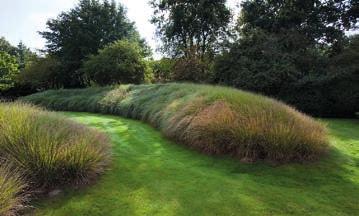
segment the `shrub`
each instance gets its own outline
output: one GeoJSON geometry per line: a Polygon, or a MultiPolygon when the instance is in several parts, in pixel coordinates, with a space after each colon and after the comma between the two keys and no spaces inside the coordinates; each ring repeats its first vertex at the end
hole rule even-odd
{"type": "Polygon", "coordinates": [[[61,87],[62,77],[61,70],[61,64],[57,58],[53,56],[48,56],[44,57],[33,57],[25,66],[24,70],[20,73],[19,78],[20,83],[24,85],[28,85],[35,89],[41,90],[45,90],[51,88],[57,88],[61,87]]]}
{"type": "Polygon", "coordinates": [[[172,80],[177,81],[187,81],[199,83],[204,83],[212,80],[212,64],[210,59],[206,57],[207,56],[202,57],[196,53],[196,48],[195,47],[188,49],[188,55],[180,58],[176,59],[172,69],[172,80]]]}
{"type": "Polygon", "coordinates": [[[41,188],[53,187],[65,184],[80,184],[87,183],[92,180],[99,174],[103,172],[105,167],[109,160],[109,149],[106,138],[103,134],[87,128],[66,119],[56,114],[47,112],[39,109],[32,106],[20,104],[0,104],[0,157],[18,169],[26,178],[31,186],[41,188]]]}
{"type": "Polygon", "coordinates": [[[14,215],[16,211],[20,210],[23,206],[24,201],[25,203],[26,198],[24,194],[25,184],[23,180],[20,176],[20,174],[15,171],[9,171],[9,167],[5,166],[4,166],[3,162],[0,168],[0,215],[6,216],[9,215],[14,215]]]}
{"type": "Polygon", "coordinates": [[[154,80],[156,82],[167,82],[171,81],[172,75],[172,71],[174,63],[174,60],[169,58],[163,58],[161,59],[150,62],[150,66],[153,72],[154,80]]]}
{"type": "Polygon", "coordinates": [[[282,90],[278,97],[289,103],[294,105],[299,109],[317,116],[336,117],[346,117],[350,118],[355,117],[355,114],[359,109],[359,35],[351,36],[347,46],[344,47],[343,51],[339,54],[330,58],[329,64],[324,73],[319,76],[312,76],[306,77],[292,85],[282,90]]]}
{"type": "Polygon", "coordinates": [[[0,91],[3,90],[10,88],[15,85],[15,79],[19,71],[17,61],[15,56],[12,56],[6,52],[0,51],[0,91]]]}
{"type": "Polygon", "coordinates": [[[156,85],[134,85],[114,87],[93,88],[78,90],[54,90],[36,94],[23,98],[22,100],[57,110],[86,111],[116,114],[145,121],[160,129],[165,135],[179,142],[209,154],[224,154],[248,160],[264,159],[278,161],[298,161],[314,159],[326,151],[327,145],[326,131],[325,127],[311,118],[278,101],[258,95],[230,88],[190,84],[160,84],[156,85]]]}
{"type": "Polygon", "coordinates": [[[143,59],[140,46],[138,44],[124,40],[115,42],[100,50],[98,55],[90,56],[89,60],[85,62],[81,70],[84,72],[87,78],[90,82],[94,82],[99,85],[104,85],[122,83],[140,83],[144,80],[144,76],[146,68],[146,65],[143,59]]]}

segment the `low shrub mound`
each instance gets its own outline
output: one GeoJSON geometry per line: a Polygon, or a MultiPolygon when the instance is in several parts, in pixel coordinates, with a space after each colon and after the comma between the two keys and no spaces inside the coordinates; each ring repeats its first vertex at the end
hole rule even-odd
{"type": "Polygon", "coordinates": [[[22,199],[18,192],[23,189],[22,182],[18,177],[19,172],[28,186],[27,188],[28,192],[34,191],[45,192],[53,188],[70,184],[87,184],[104,171],[109,161],[110,152],[108,142],[106,136],[98,132],[66,119],[54,113],[48,112],[32,106],[17,103],[13,104],[8,104],[0,103],[0,156],[1,164],[6,164],[7,170],[0,170],[0,215],[4,215],[9,214],[16,209],[22,199]]]}
{"type": "Polygon", "coordinates": [[[263,96],[230,88],[191,84],[158,84],[154,85],[133,85],[73,90],[52,90],[28,96],[21,100],[39,105],[55,110],[96,112],[119,115],[145,121],[160,129],[165,135],[179,142],[209,154],[230,155],[249,161],[260,159],[283,162],[313,160],[326,151],[327,147],[327,139],[325,127],[311,118],[280,102],[263,96]]]}

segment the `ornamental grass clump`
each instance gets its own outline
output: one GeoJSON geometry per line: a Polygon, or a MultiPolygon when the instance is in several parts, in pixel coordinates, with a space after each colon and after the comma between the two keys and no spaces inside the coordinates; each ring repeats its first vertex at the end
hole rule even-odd
{"type": "Polygon", "coordinates": [[[26,197],[25,192],[26,185],[24,181],[18,171],[14,170],[10,171],[10,167],[3,162],[0,166],[0,215],[5,216],[15,215],[15,213],[23,208],[26,201],[26,197]]]}
{"type": "Polygon", "coordinates": [[[107,138],[103,134],[66,119],[62,116],[39,109],[32,106],[20,104],[0,104],[0,156],[5,160],[10,162],[18,169],[31,179],[31,183],[41,187],[46,186],[50,186],[67,183],[86,183],[103,172],[109,160],[109,147],[107,143],[107,138]]]}
{"type": "Polygon", "coordinates": [[[60,115],[29,105],[17,103],[0,103],[0,215],[11,215],[16,213],[24,204],[26,193],[30,198],[36,190],[36,193],[44,193],[54,188],[58,188],[67,185],[73,185],[86,184],[92,182],[96,177],[104,172],[110,160],[110,150],[107,137],[103,134],[66,119],[60,115]]]}
{"type": "Polygon", "coordinates": [[[74,90],[53,90],[32,95],[21,99],[22,100],[56,110],[98,112],[119,115],[148,122],[159,129],[167,136],[178,142],[208,154],[229,155],[248,161],[254,161],[259,159],[280,162],[315,160],[327,150],[327,132],[325,126],[308,116],[276,100],[256,94],[231,88],[207,85],[170,83],[171,84],[130,85],[74,90]]]}

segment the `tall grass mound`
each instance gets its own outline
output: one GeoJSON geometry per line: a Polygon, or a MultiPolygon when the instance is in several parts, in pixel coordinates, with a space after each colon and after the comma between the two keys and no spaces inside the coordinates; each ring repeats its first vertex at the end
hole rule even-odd
{"type": "Polygon", "coordinates": [[[326,151],[327,145],[327,139],[325,127],[311,118],[280,102],[263,96],[230,88],[191,84],[158,84],[154,85],[133,85],[71,90],[52,90],[28,96],[21,100],[40,105],[54,110],[95,112],[120,115],[126,117],[143,120],[158,128],[167,136],[179,142],[209,154],[230,155],[248,161],[260,159],[283,162],[313,160],[326,151]]]}
{"type": "Polygon", "coordinates": [[[35,191],[42,192],[63,186],[73,184],[86,184],[94,180],[99,174],[103,173],[109,161],[110,152],[107,137],[103,134],[66,119],[60,115],[42,110],[33,106],[16,103],[10,104],[0,103],[0,161],[1,165],[0,170],[0,215],[10,215],[17,210],[23,201],[22,193],[20,193],[24,188],[23,184],[27,184],[26,190],[28,194],[35,191]]]}

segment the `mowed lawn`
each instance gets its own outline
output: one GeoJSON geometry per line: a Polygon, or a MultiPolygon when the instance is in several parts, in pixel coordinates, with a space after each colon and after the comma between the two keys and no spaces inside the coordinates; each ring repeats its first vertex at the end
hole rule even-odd
{"type": "Polygon", "coordinates": [[[203,155],[169,141],[149,125],[136,121],[113,116],[84,113],[66,113],[70,118],[107,132],[113,143],[113,159],[111,169],[94,185],[85,189],[74,191],[68,190],[58,197],[36,203],[34,215],[66,216],[71,215],[81,216],[98,215],[231,215],[359,215],[359,120],[321,120],[328,123],[332,148],[328,156],[316,163],[282,165],[278,166],[261,163],[251,164],[243,164],[237,160],[226,157],[216,157],[203,155]]]}

